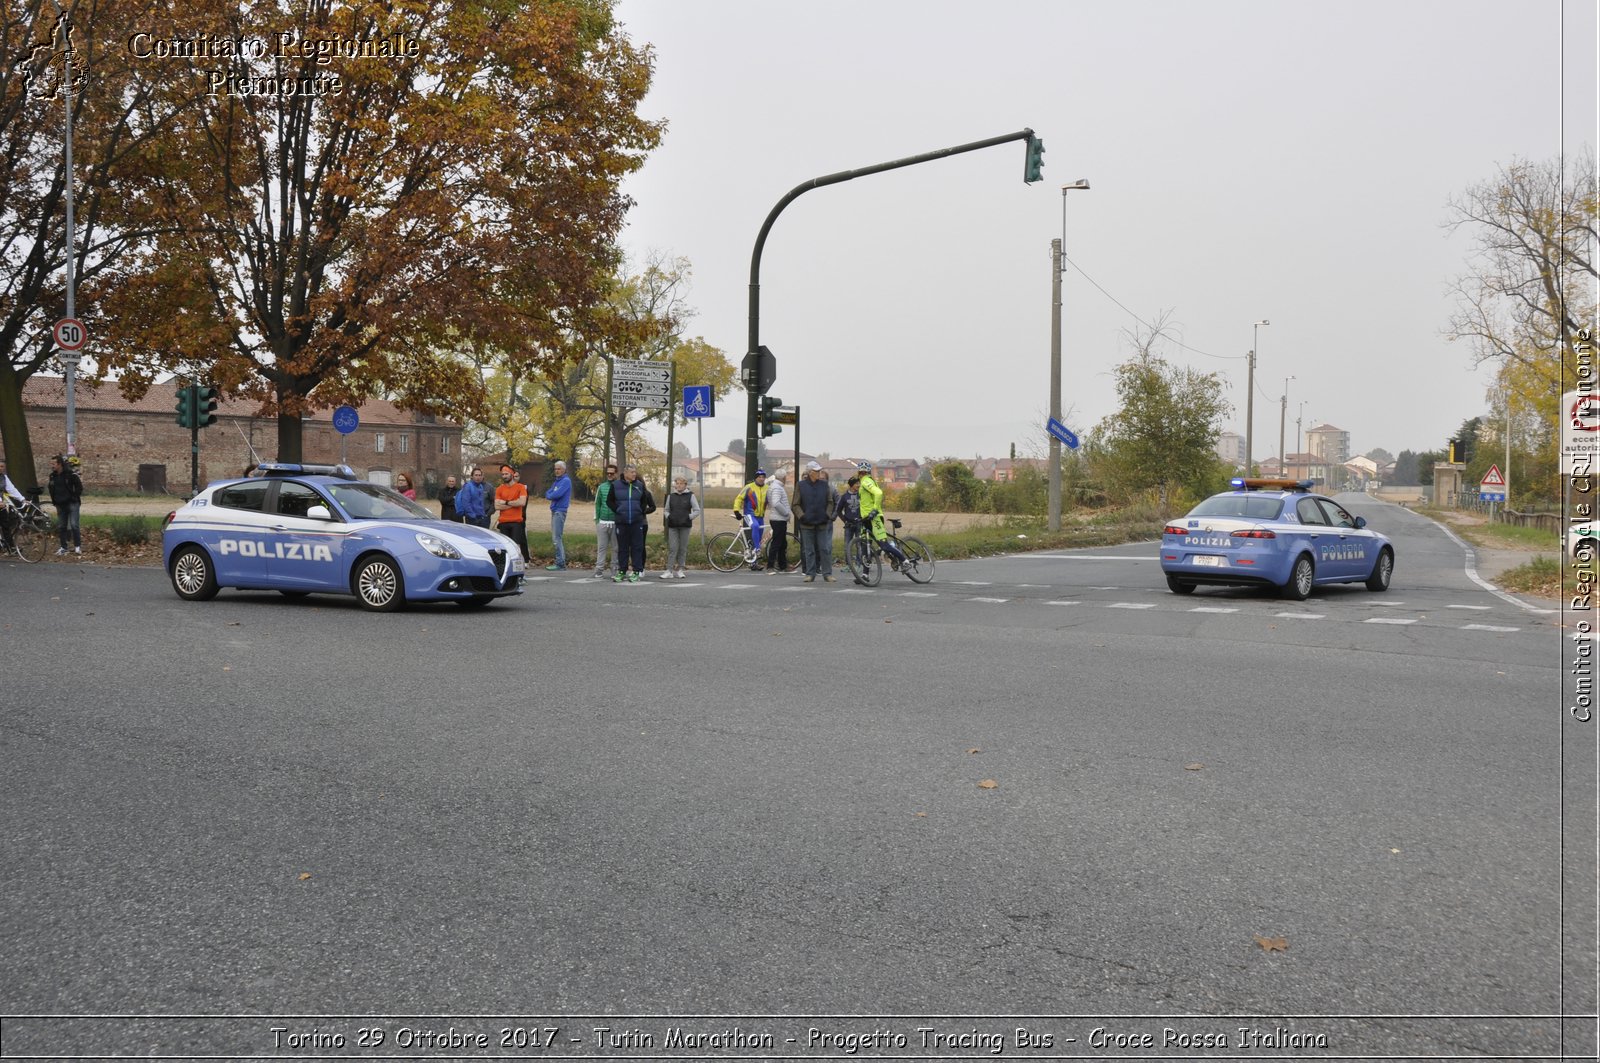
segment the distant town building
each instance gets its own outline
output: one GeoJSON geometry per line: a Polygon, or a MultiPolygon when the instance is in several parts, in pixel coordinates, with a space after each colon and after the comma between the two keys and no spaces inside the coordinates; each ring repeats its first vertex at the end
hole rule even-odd
{"type": "Polygon", "coordinates": [[[1215,452],[1220,460],[1236,468],[1242,468],[1244,460],[1244,453],[1245,441],[1243,436],[1233,431],[1224,431],[1219,435],[1215,447],[1215,452]]]}
{"type": "Polygon", "coordinates": [[[1309,451],[1323,459],[1331,465],[1342,465],[1351,458],[1349,433],[1330,424],[1325,423],[1307,430],[1306,435],[1306,446],[1309,451]]]}
{"type": "MultiPolygon", "coordinates": [[[[176,423],[176,383],[157,383],[138,401],[127,401],[113,382],[97,386],[79,380],[75,388],[76,443],[85,485],[89,490],[189,494],[192,432],[176,423]]],[[[360,426],[347,437],[333,429],[330,410],[303,417],[302,452],[306,463],[348,463],[362,477],[388,485],[399,471],[413,476],[421,494],[431,498],[446,476],[462,473],[462,428],[456,423],[401,409],[384,400],[370,400],[358,407],[360,426]]],[[[253,401],[224,399],[219,405],[216,424],[199,431],[199,483],[238,475],[257,460],[275,460],[278,454],[277,415],[262,415],[253,401]]],[[[24,383],[22,399],[41,480],[48,469],[48,456],[62,449],[65,438],[65,388],[63,378],[34,375],[24,383]]]]}

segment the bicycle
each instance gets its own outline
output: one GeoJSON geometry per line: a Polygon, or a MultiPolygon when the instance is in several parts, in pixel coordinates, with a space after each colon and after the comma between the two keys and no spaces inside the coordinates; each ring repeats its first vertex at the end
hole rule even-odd
{"type": "MultiPolygon", "coordinates": [[[[725,531],[714,535],[707,543],[707,559],[712,568],[727,573],[758,564],[767,565],[770,560],[770,548],[774,537],[770,533],[765,536],[762,548],[759,552],[750,546],[750,525],[739,517],[741,527],[737,533],[725,531]]],[[[797,529],[791,528],[788,533],[789,545],[788,565],[782,571],[791,571],[798,566],[801,554],[797,529]]]]}
{"type": "Polygon", "coordinates": [[[23,562],[36,563],[46,557],[53,532],[53,520],[36,502],[25,500],[9,507],[18,522],[10,535],[10,548],[23,562]]]}
{"type": "MultiPolygon", "coordinates": [[[[847,564],[853,576],[862,584],[872,587],[878,586],[882,578],[884,548],[875,540],[868,525],[863,525],[846,555],[847,564]]],[[[932,581],[935,561],[931,551],[923,541],[913,536],[899,536],[898,531],[902,524],[899,519],[886,518],[887,538],[895,539],[907,559],[898,565],[898,570],[916,583],[924,584],[932,581]]]]}

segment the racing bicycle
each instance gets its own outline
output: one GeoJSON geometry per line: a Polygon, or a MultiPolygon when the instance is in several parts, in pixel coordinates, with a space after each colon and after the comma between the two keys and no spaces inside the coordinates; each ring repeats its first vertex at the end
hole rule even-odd
{"type": "Polygon", "coordinates": [[[46,556],[53,531],[53,519],[34,501],[25,500],[9,507],[13,518],[17,520],[17,526],[12,530],[10,547],[21,560],[30,563],[37,563],[46,556]]]}
{"type": "MultiPolygon", "coordinates": [[[[768,565],[770,560],[770,549],[774,537],[769,526],[760,551],[753,549],[750,543],[750,525],[742,518],[735,518],[740,520],[740,529],[737,533],[726,531],[714,535],[707,544],[707,558],[711,567],[721,572],[730,572],[756,564],[768,565]]],[[[790,571],[799,566],[801,555],[797,528],[791,527],[788,532],[789,540],[788,566],[783,571],[790,571]]]]}
{"type": "MultiPolygon", "coordinates": [[[[846,561],[853,576],[864,585],[875,587],[881,582],[884,562],[884,549],[874,538],[869,527],[864,524],[846,553],[846,561]]],[[[885,518],[887,538],[895,539],[907,559],[898,565],[898,570],[914,582],[924,584],[930,582],[933,576],[935,562],[931,551],[923,541],[913,536],[902,536],[897,533],[903,522],[899,519],[885,518]]]]}

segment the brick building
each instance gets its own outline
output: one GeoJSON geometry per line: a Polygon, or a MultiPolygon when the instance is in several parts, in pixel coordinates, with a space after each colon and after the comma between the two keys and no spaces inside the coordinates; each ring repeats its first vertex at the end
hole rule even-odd
{"type": "MultiPolygon", "coordinates": [[[[75,394],[76,440],[87,490],[187,494],[190,480],[191,432],[176,423],[176,384],[169,382],[153,386],[142,399],[129,403],[112,382],[96,387],[79,381],[75,394]]],[[[332,427],[330,410],[304,418],[302,448],[306,463],[348,463],[361,477],[387,485],[399,471],[411,474],[419,486],[419,497],[432,497],[447,475],[462,473],[462,428],[455,423],[401,410],[384,400],[370,400],[359,408],[360,426],[346,438],[332,427]]],[[[224,399],[217,412],[217,423],[200,431],[199,483],[240,474],[253,461],[252,450],[264,461],[277,457],[277,416],[258,416],[254,402],[224,399]]],[[[42,483],[50,455],[63,449],[65,438],[65,392],[63,378],[34,376],[25,383],[23,401],[42,483]]]]}

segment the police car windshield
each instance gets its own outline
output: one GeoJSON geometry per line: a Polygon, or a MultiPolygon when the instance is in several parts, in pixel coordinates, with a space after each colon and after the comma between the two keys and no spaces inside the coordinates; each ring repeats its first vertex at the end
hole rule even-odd
{"type": "Polygon", "coordinates": [[[1211,497],[1202,502],[1192,510],[1189,516],[1209,516],[1264,520],[1276,518],[1282,506],[1282,497],[1277,495],[1265,496],[1257,494],[1225,494],[1211,497]]]}
{"type": "Polygon", "coordinates": [[[368,483],[357,482],[324,483],[324,488],[352,519],[436,519],[436,515],[420,505],[389,489],[368,483]]]}

